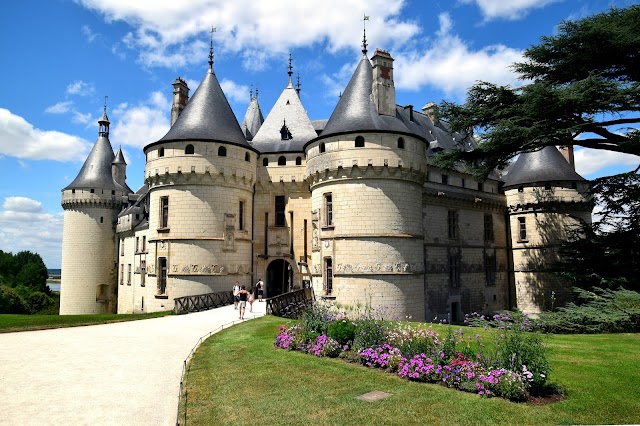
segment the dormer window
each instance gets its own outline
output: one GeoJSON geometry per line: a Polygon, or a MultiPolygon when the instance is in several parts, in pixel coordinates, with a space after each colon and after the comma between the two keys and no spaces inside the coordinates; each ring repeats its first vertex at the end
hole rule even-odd
{"type": "Polygon", "coordinates": [[[263,166],[266,166],[264,167],[268,166],[269,162],[268,158],[264,157],[266,158],[263,158],[263,166]]]}
{"type": "Polygon", "coordinates": [[[365,146],[365,142],[364,137],[360,136],[357,136],[355,140],[355,146],[356,148],[363,147],[365,146]]]}
{"type": "Polygon", "coordinates": [[[278,159],[278,166],[286,166],[286,157],[284,156],[280,156],[278,159]]]}
{"type": "Polygon", "coordinates": [[[397,145],[398,149],[405,149],[405,142],[403,138],[401,136],[397,141],[397,145]]]}
{"type": "Polygon", "coordinates": [[[194,154],[194,146],[190,144],[188,145],[187,145],[185,149],[185,153],[186,155],[190,155],[194,154]]]}
{"type": "Polygon", "coordinates": [[[280,130],[281,136],[281,140],[290,140],[292,139],[292,135],[289,130],[286,124],[286,120],[284,120],[282,128],[280,130]]]}

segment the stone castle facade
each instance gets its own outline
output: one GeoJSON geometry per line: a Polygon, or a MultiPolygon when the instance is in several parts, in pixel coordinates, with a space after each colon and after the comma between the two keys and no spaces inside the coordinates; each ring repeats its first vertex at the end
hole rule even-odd
{"type": "Polygon", "coordinates": [[[376,50],[370,61],[364,48],[362,58],[329,120],[310,121],[291,78],[269,114],[264,119],[255,91],[241,125],[234,115],[214,73],[212,55],[204,79],[190,100],[187,83],[178,78],[173,84],[172,127],[163,138],[146,146],[145,184],[134,193],[125,183],[126,167],[121,151],[114,154],[109,141],[109,121],[105,112],[99,123],[99,138],[76,179],[62,191],[64,222],[61,301],[61,314],[149,312],[174,309],[174,298],[230,290],[236,280],[249,288],[261,277],[266,285],[265,298],[310,285],[317,295],[348,305],[381,307],[400,318],[461,320],[465,312],[486,312],[515,307],[534,313],[550,305],[552,291],[559,302],[567,290],[548,270],[556,255],[555,246],[566,237],[563,225],[590,220],[591,204],[584,194],[589,185],[555,147],[521,155],[504,177],[495,175],[480,183],[464,170],[438,170],[429,158],[458,144],[473,150],[476,142],[449,131],[446,123],[437,120],[433,102],[420,111],[397,105],[393,80],[393,59],[387,51],[376,50]]]}

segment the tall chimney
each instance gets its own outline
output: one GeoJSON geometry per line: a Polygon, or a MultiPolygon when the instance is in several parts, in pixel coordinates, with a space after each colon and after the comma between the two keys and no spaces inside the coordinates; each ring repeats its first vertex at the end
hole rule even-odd
{"type": "Polygon", "coordinates": [[[432,102],[428,102],[422,109],[423,113],[427,115],[434,125],[438,125],[439,121],[436,116],[436,115],[438,111],[438,106],[436,103],[432,102]]]}
{"type": "Polygon", "coordinates": [[[575,171],[575,167],[574,152],[573,145],[567,145],[565,146],[561,146],[560,145],[559,150],[565,159],[571,166],[575,171]]]}
{"type": "Polygon", "coordinates": [[[396,116],[396,111],[395,90],[393,78],[393,62],[394,60],[388,52],[377,48],[372,58],[373,68],[373,88],[372,86],[373,99],[379,114],[383,115],[392,116],[396,116]]]}
{"type": "Polygon", "coordinates": [[[173,102],[171,112],[171,125],[172,127],[178,117],[184,109],[188,101],[189,93],[189,89],[185,81],[179,77],[173,82],[173,102]]]}

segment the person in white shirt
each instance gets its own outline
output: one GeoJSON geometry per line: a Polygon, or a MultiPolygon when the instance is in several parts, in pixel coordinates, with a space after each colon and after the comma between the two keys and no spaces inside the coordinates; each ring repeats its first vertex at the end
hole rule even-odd
{"type": "Polygon", "coordinates": [[[238,281],[237,280],[233,287],[234,306],[234,310],[235,308],[237,311],[238,307],[239,297],[238,297],[240,290],[240,286],[238,281]]]}

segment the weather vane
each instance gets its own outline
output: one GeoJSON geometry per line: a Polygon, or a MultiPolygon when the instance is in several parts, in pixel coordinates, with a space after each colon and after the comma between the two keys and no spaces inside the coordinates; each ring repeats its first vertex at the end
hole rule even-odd
{"type": "Polygon", "coordinates": [[[363,42],[362,47],[363,47],[362,51],[365,56],[367,52],[366,32],[366,21],[368,21],[370,16],[364,15],[363,20],[363,42]]]}

